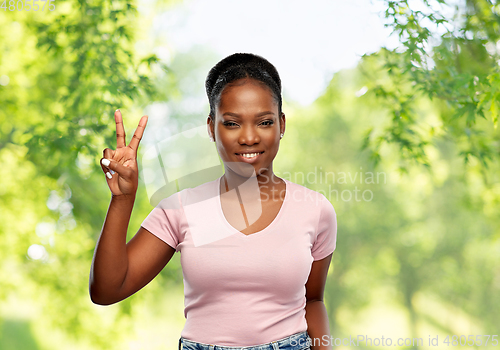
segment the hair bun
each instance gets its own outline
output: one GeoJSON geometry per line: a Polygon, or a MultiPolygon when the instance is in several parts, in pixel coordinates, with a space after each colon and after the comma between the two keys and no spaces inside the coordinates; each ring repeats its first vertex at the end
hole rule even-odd
{"type": "Polygon", "coordinates": [[[281,80],[275,67],[263,57],[254,54],[246,53],[235,53],[219,61],[208,73],[205,84],[206,91],[210,104],[210,115],[215,116],[215,107],[219,101],[220,95],[226,85],[234,81],[247,77],[260,81],[269,87],[275,96],[279,106],[279,112],[281,113],[282,98],[281,97],[281,80]]]}

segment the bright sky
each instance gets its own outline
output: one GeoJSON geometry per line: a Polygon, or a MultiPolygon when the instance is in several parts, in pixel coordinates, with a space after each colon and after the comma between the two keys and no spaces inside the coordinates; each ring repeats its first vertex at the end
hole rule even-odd
{"type": "MultiPolygon", "coordinates": [[[[362,54],[374,52],[383,46],[394,47],[398,44],[396,38],[389,38],[390,30],[383,27],[383,19],[380,14],[381,7],[375,5],[369,0],[243,0],[186,0],[168,11],[155,16],[151,26],[157,42],[169,43],[155,49],[159,56],[167,60],[178,52],[184,52],[196,45],[205,45],[219,55],[219,60],[235,52],[250,52],[263,56],[276,66],[282,79],[284,98],[306,105],[314,101],[326,87],[333,73],[341,69],[354,67],[362,54]]],[[[212,67],[217,60],[206,66],[212,67]]]]}

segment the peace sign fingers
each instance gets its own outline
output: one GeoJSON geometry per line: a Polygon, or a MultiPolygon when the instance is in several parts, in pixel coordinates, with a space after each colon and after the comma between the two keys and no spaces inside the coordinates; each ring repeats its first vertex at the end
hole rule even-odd
{"type": "Polygon", "coordinates": [[[105,149],[101,161],[102,170],[106,174],[108,186],[114,196],[131,195],[135,195],[137,190],[138,182],[137,151],[147,123],[148,117],[144,116],[140,119],[139,124],[128,146],[126,144],[126,138],[122,115],[119,109],[115,111],[116,132],[117,146],[116,150],[105,149]]]}
{"type": "Polygon", "coordinates": [[[121,113],[119,109],[118,108],[115,112],[116,133],[117,143],[117,148],[126,147],[125,130],[123,125],[123,121],[121,113]]]}
{"type": "Polygon", "coordinates": [[[129,144],[129,147],[135,151],[137,151],[137,149],[141,140],[147,123],[148,117],[149,116],[143,116],[139,122],[139,124],[129,144]]]}

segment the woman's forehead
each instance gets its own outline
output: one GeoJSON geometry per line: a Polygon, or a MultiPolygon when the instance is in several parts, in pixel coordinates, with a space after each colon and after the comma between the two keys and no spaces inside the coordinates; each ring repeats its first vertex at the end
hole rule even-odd
{"type": "Polygon", "coordinates": [[[255,79],[251,77],[244,77],[231,82],[225,85],[221,93],[222,94],[227,90],[236,87],[242,86],[248,84],[252,84],[268,90],[272,93],[272,91],[270,87],[265,83],[259,80],[255,79]]]}
{"type": "Polygon", "coordinates": [[[270,108],[274,109],[277,108],[277,102],[271,90],[266,86],[262,86],[259,84],[239,84],[228,88],[227,88],[221,96],[219,103],[218,109],[249,109],[270,108]]]}

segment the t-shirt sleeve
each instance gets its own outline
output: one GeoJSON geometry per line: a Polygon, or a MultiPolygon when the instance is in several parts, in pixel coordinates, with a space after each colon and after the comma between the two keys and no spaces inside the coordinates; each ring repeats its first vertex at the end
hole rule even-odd
{"type": "Polygon", "coordinates": [[[141,226],[166,243],[177,251],[178,244],[182,241],[180,233],[180,222],[182,215],[182,209],[178,191],[167,198],[162,200],[150,213],[142,223],[141,226]]]}
{"type": "Polygon", "coordinates": [[[311,251],[314,261],[323,259],[334,251],[336,247],[337,225],[336,213],[331,203],[323,195],[322,197],[321,212],[320,212],[318,224],[316,232],[317,234],[311,251]]]}

